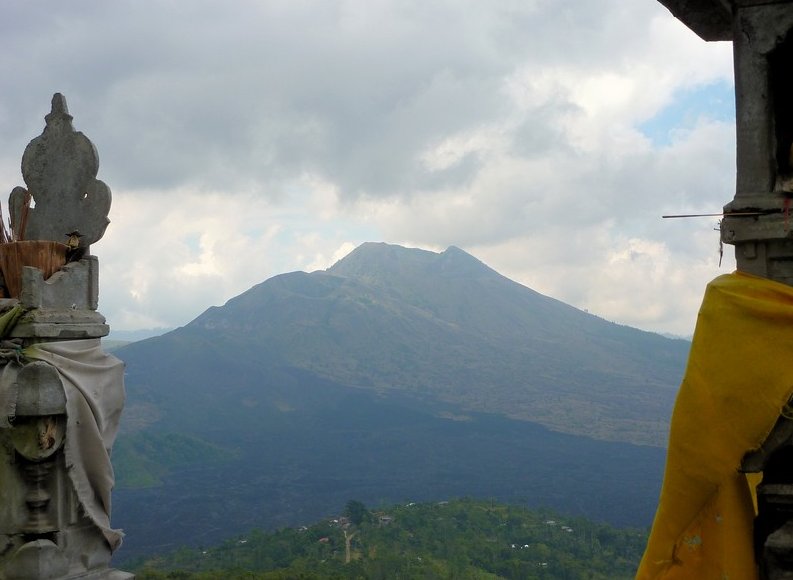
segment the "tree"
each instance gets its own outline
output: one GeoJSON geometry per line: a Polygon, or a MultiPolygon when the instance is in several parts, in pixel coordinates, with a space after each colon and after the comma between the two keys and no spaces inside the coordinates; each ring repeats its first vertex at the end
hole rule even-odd
{"type": "Polygon", "coordinates": [[[349,500],[345,507],[344,514],[350,521],[353,525],[360,526],[363,521],[369,519],[370,515],[369,511],[362,502],[355,500],[349,500]]]}

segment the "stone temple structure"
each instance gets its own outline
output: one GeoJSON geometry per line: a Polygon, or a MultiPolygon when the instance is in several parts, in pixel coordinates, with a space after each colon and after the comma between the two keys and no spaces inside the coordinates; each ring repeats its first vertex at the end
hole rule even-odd
{"type": "MultiPolygon", "coordinates": [[[[725,207],[721,228],[721,241],[735,247],[738,271],[793,285],[793,135],[793,0],[660,0],[672,13],[706,41],[733,41],[736,96],[737,153],[737,180],[735,196],[725,207]]],[[[763,482],[757,487],[758,513],[754,527],[755,554],[763,578],[793,578],[793,418],[793,413],[785,412],[759,450],[747,450],[741,469],[748,473],[763,473],[763,482]]],[[[753,339],[751,337],[733,337],[736,341],[753,339]]],[[[747,388],[761,389],[763,385],[747,385],[747,388]]]]}
{"type": "Polygon", "coordinates": [[[110,189],[96,178],[99,160],[93,144],[81,133],[75,131],[63,95],[55,94],[43,133],[26,147],[22,160],[22,174],[27,188],[15,187],[9,197],[10,227],[0,227],[0,263],[4,298],[0,298],[0,579],[130,579],[133,575],[110,568],[111,553],[121,542],[122,533],[110,526],[111,490],[114,482],[110,456],[124,402],[123,363],[102,351],[99,339],[110,331],[98,308],[98,260],[90,254],[90,245],[101,238],[109,222],[110,189]]]}

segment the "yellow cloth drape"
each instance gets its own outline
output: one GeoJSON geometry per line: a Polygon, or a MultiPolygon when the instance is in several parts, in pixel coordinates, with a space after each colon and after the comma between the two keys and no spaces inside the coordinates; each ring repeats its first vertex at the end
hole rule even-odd
{"type": "Polygon", "coordinates": [[[735,273],[718,277],[708,285],[699,315],[686,371],[672,416],[666,468],[659,504],[646,550],[636,579],[752,580],[757,578],[752,542],[754,485],[738,470],[742,457],[764,441],[793,391],[793,287],[741,273],[735,273]]]}

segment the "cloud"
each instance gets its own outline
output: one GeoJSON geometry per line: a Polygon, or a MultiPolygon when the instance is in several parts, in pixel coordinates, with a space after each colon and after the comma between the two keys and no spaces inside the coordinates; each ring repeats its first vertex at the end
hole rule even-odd
{"type": "Polygon", "coordinates": [[[128,192],[116,196],[111,213],[111,224],[105,237],[91,248],[100,257],[101,273],[100,304],[111,326],[132,330],[185,324],[212,305],[219,305],[269,277],[287,271],[324,269],[373,235],[365,226],[351,221],[336,212],[333,191],[324,188],[314,180],[305,180],[305,191],[292,192],[297,208],[277,204],[256,195],[229,196],[223,192],[195,192],[189,189],[171,191],[167,197],[159,197],[150,191],[128,192]]]}
{"type": "Polygon", "coordinates": [[[157,0],[143,4],[130,0],[99,4],[80,0],[67,4],[47,1],[10,4],[0,29],[0,177],[9,190],[20,183],[19,160],[27,142],[40,133],[53,91],[65,93],[77,126],[95,142],[101,158],[100,176],[114,190],[113,224],[95,250],[103,263],[101,308],[117,328],[177,325],[271,275],[290,270],[325,268],[360,241],[384,240],[437,250],[456,244],[523,283],[604,316],[650,328],[689,333],[704,281],[717,274],[712,223],[660,220],[662,213],[718,211],[734,192],[734,132],[731,119],[712,115],[700,94],[732,88],[731,46],[702,42],[655,1],[554,2],[542,0],[489,3],[443,0],[239,1],[232,8],[205,0],[181,4],[157,0]]]}

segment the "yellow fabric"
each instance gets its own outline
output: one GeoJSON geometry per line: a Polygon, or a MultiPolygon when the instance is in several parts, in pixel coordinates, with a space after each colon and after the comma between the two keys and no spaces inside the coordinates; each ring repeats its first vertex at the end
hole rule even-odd
{"type": "Polygon", "coordinates": [[[688,363],[672,416],[666,469],[659,503],[648,544],[636,579],[752,580],[757,578],[752,542],[752,527],[755,508],[753,497],[757,478],[749,479],[738,471],[742,457],[764,441],[793,391],[793,287],[740,273],[718,277],[708,285],[698,319],[688,363]]]}

